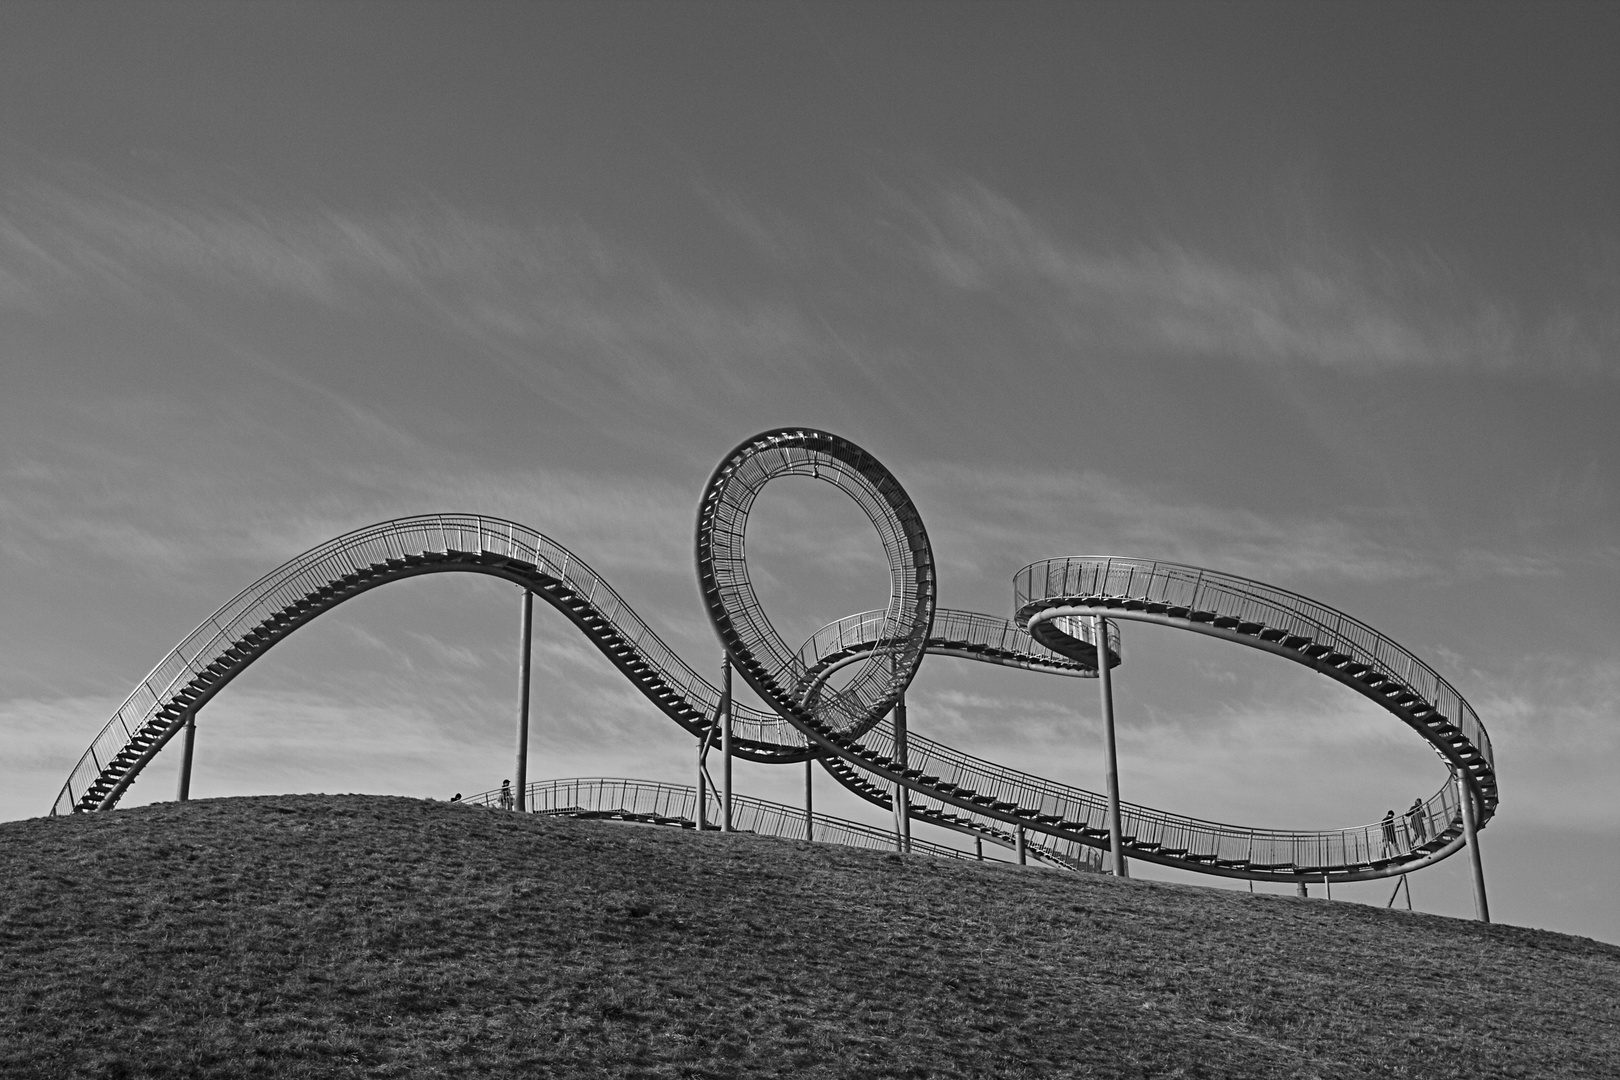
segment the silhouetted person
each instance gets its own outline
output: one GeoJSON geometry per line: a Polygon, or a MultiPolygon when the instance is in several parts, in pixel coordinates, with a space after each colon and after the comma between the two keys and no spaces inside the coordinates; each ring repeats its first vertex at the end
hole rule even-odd
{"type": "Polygon", "coordinates": [[[511,786],[510,780],[503,780],[501,791],[499,797],[499,805],[502,810],[512,810],[515,805],[515,801],[511,786]]]}
{"type": "Polygon", "coordinates": [[[452,803],[458,803],[462,801],[462,794],[457,791],[450,801],[452,803]]]}
{"type": "Polygon", "coordinates": [[[1396,834],[1395,816],[1392,809],[1387,811],[1381,822],[1383,846],[1381,855],[1386,856],[1398,850],[1396,834]]]}
{"type": "Polygon", "coordinates": [[[1415,799],[1406,816],[1413,839],[1413,847],[1419,846],[1426,842],[1427,838],[1426,817],[1422,803],[1420,799],[1415,799]]]}

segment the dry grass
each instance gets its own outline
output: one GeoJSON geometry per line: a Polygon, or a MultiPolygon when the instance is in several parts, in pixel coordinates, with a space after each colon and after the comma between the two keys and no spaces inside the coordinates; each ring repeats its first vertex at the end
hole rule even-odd
{"type": "Polygon", "coordinates": [[[392,797],[277,797],[169,804],[104,815],[0,824],[0,1077],[492,1076],[735,1077],[1487,1077],[1620,1076],[1620,949],[1579,938],[1357,906],[897,856],[773,840],[527,817],[392,797]]]}

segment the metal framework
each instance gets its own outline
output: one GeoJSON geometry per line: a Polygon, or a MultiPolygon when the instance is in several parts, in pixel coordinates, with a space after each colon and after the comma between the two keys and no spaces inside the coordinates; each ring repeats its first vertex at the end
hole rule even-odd
{"type": "Polygon", "coordinates": [[[762,711],[737,702],[676,655],[596,572],[555,540],[508,520],[469,514],[428,515],[383,522],[336,538],[280,566],[231,600],[161,660],[105,725],[66,780],[52,814],[110,809],[162,747],[231,679],[298,627],[355,595],[388,582],[429,573],[472,572],[508,579],[559,609],[656,706],[700,742],[715,740],[724,704],[732,754],[768,764],[816,760],[847,789],[891,811],[899,789],[907,817],[1012,846],[1021,843],[1047,861],[1095,867],[1110,844],[1105,796],[982,760],[909,731],[900,749],[891,715],[927,652],[1081,678],[1098,675],[1095,617],[1106,618],[1108,666],[1121,663],[1116,620],[1153,621],[1232,640],[1301,662],[1374,699],[1424,736],[1455,768],[1457,777],[1424,805],[1422,837],[1397,818],[1397,841],[1389,844],[1380,822],[1332,831],[1285,831],[1226,825],[1121,802],[1123,852],[1127,857],[1228,877],[1292,882],[1381,878],[1405,873],[1453,853],[1495,813],[1497,789],[1489,737],[1461,694],[1413,654],[1347,615],[1280,589],[1209,571],[1131,559],[1076,558],[1033,564],[1016,577],[1014,619],[937,608],[933,554],[919,514],[899,482],[863,449],[827,432],[796,428],[766,432],[739,445],[717,466],[700,500],[696,538],[699,587],[729,662],[771,708],[762,711]],[[891,594],[887,608],[838,619],[795,650],[772,627],[749,580],[745,551],[746,517],[763,486],[785,474],[817,477],[848,493],[874,523],[889,559],[891,594]]]}

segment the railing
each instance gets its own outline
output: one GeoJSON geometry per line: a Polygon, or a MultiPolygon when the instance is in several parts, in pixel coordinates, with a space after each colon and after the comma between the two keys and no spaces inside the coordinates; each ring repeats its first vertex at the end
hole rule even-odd
{"type": "MultiPolygon", "coordinates": [[[[479,569],[456,565],[406,567],[407,561],[427,555],[488,554],[533,567],[537,573],[561,582],[605,622],[613,637],[629,646],[656,678],[683,698],[695,714],[711,718],[719,706],[720,690],[695,671],[670,648],[598,573],[561,545],[524,525],[480,515],[444,514],[389,521],[355,531],[318,546],[270,572],[228,601],[164,657],[112,715],[73,769],[53,807],[52,814],[73,812],[88,789],[104,776],[139,771],[138,761],[119,768],[112,765],[138,736],[159,739],[176,730],[181,721],[155,722],[163,708],[176,704],[180,692],[194,682],[204,695],[234,672],[209,671],[209,665],[231,666],[230,650],[239,648],[252,631],[289,619],[301,619],[323,609],[322,593],[335,591],[343,579],[378,565],[396,564],[400,575],[434,569],[479,569]]],[[[803,748],[804,737],[780,717],[739,703],[733,709],[733,735],[768,747],[803,748]]]]}
{"type": "MultiPolygon", "coordinates": [[[[1393,842],[1386,843],[1383,821],[1332,831],[1272,830],[1221,823],[1173,814],[1127,802],[1121,802],[1122,830],[1133,858],[1184,851],[1184,860],[1289,876],[1328,869],[1362,869],[1417,856],[1450,844],[1461,828],[1461,810],[1454,785],[1448,783],[1423,803],[1417,816],[1396,818],[1393,842]]],[[[967,815],[986,828],[996,819],[929,795],[927,789],[960,788],[1047,819],[1045,823],[1071,835],[1068,843],[1101,846],[1107,843],[1107,802],[1105,796],[997,765],[907,731],[907,765],[933,781],[912,791],[913,805],[944,815],[967,815]]],[[[879,757],[894,757],[893,721],[886,719],[861,738],[862,747],[879,757]]],[[[1036,816],[1029,827],[1038,828],[1036,816]]]]}
{"type": "MultiPolygon", "coordinates": [[[[974,648],[988,654],[981,658],[1047,671],[1094,675],[1094,667],[1049,649],[1033,639],[1026,629],[1007,619],[976,612],[939,608],[935,613],[931,631],[925,641],[925,652],[945,653],[974,648]]],[[[818,629],[798,651],[798,661],[804,667],[806,684],[814,681],[830,663],[865,652],[880,655],[898,644],[882,637],[890,613],[882,609],[852,614],[818,629]]],[[[1094,629],[1090,620],[1074,618],[1061,620],[1063,632],[1095,649],[1094,629]]],[[[1116,659],[1122,655],[1119,628],[1110,623],[1109,646],[1116,659]]]]}
{"type": "MultiPolygon", "coordinates": [[[[534,782],[526,785],[526,809],[532,813],[563,816],[614,815],[656,823],[695,826],[698,793],[695,788],[650,781],[614,778],[582,778],[534,782]]],[[[894,832],[818,813],[813,815],[814,835],[807,835],[806,816],[802,809],[734,793],[732,800],[732,831],[878,850],[896,850],[894,832]]],[[[968,853],[943,845],[912,839],[912,853],[959,859],[973,858],[968,853]]],[[[471,805],[498,807],[501,792],[497,789],[462,800],[471,805]]],[[[717,794],[709,792],[705,817],[710,823],[718,821],[721,809],[717,794]]]]}
{"type": "MultiPolygon", "coordinates": [[[[1017,849],[1016,825],[980,814],[968,812],[925,796],[913,789],[908,804],[913,820],[972,835],[976,838],[1005,848],[1017,849]]],[[[1024,841],[1029,853],[1041,861],[1067,869],[1103,872],[1103,853],[1099,847],[1068,837],[1026,829],[1024,841]]],[[[853,794],[881,808],[893,811],[893,787],[843,759],[822,760],[827,772],[853,794]]]]}
{"type": "Polygon", "coordinates": [[[760,434],[733,449],[714,470],[699,501],[697,552],[700,585],[711,620],[744,678],[779,712],[791,711],[806,680],[806,664],[771,625],[752,585],[745,557],[746,523],[757,494],[773,479],[793,475],[821,478],[851,498],[875,526],[889,561],[890,595],[883,628],[874,635],[884,642],[841,687],[816,694],[810,706],[818,724],[835,731],[857,735],[886,713],[920,662],[935,606],[935,569],[927,535],[915,507],[896,478],[865,450],[834,435],[808,429],[786,428],[760,434]]]}
{"type": "MultiPolygon", "coordinates": [[[[1494,755],[1490,738],[1472,707],[1455,688],[1426,663],[1382,633],[1351,616],[1293,592],[1232,575],[1164,562],[1112,557],[1073,557],[1032,563],[1015,574],[1015,609],[1022,614],[1057,599],[1075,597],[1126,598],[1235,619],[1317,642],[1406,687],[1448,719],[1477,750],[1490,773],[1494,774],[1494,755]]],[[[1493,775],[1486,777],[1484,818],[1494,810],[1495,786],[1493,775]]]]}

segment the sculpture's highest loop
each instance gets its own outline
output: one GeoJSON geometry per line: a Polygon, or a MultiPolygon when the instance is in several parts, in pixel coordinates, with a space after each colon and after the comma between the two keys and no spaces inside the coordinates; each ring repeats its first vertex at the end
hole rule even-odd
{"type": "Polygon", "coordinates": [[[699,505],[696,545],[700,586],[708,612],[728,656],[750,686],[784,716],[854,738],[871,728],[891,709],[919,666],[932,625],[936,601],[935,567],[927,534],[913,502],[889,470],[856,444],[827,432],[803,428],[784,428],[755,435],[726,455],[710,477],[699,505]],[[771,625],[753,588],[745,560],[745,533],[749,512],[760,491],[773,479],[791,475],[811,476],[829,483],[850,496],[877,528],[889,562],[890,595],[878,641],[855,676],[835,692],[805,677],[817,659],[792,648],[771,625]]]}

